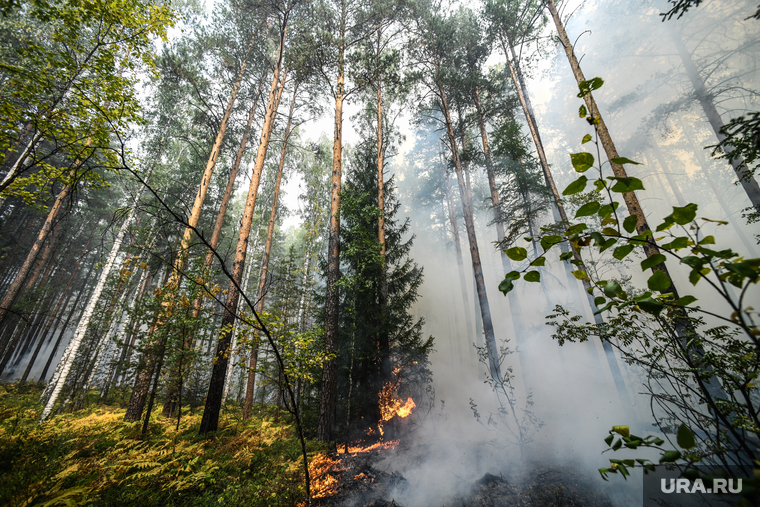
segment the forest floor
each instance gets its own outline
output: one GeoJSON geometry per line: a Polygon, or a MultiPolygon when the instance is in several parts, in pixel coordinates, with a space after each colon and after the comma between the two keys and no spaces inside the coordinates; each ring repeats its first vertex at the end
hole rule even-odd
{"type": "MultiPolygon", "coordinates": [[[[129,392],[115,392],[109,403],[97,404],[98,391],[93,391],[80,410],[57,415],[40,427],[38,423],[40,411],[39,398],[44,386],[35,384],[0,384],[0,506],[52,506],[56,505],[121,506],[305,506],[305,496],[300,446],[294,425],[283,416],[276,423],[274,406],[256,407],[250,421],[243,421],[239,405],[226,406],[216,434],[206,437],[198,436],[202,407],[183,409],[181,419],[160,416],[162,405],[155,406],[146,436],[141,436],[142,422],[123,423],[129,392]]],[[[408,495],[416,489],[403,475],[388,471],[384,462],[400,454],[413,464],[427,453],[411,441],[395,450],[381,449],[355,454],[333,454],[315,441],[307,441],[314,506],[332,507],[365,506],[377,507],[419,505],[408,495]]],[[[538,473],[540,480],[513,482],[508,478],[487,473],[444,502],[448,506],[610,507],[610,503],[593,488],[565,477],[548,480],[538,473]]]]}
{"type": "MultiPolygon", "coordinates": [[[[37,422],[42,408],[38,402],[43,386],[34,384],[0,384],[0,506],[90,505],[95,506],[204,506],[208,505],[289,506],[302,502],[304,495],[301,450],[294,426],[283,417],[276,423],[274,407],[255,407],[253,418],[243,422],[239,406],[227,407],[221,418],[218,431],[210,438],[197,435],[203,408],[183,409],[177,429],[177,419],[160,416],[162,405],[155,406],[146,437],[141,436],[142,422],[123,423],[127,398],[125,393],[116,393],[109,404],[95,404],[97,394],[78,411],[57,415],[41,426],[37,422]]],[[[307,442],[310,455],[322,449],[316,442],[307,442]]]]}

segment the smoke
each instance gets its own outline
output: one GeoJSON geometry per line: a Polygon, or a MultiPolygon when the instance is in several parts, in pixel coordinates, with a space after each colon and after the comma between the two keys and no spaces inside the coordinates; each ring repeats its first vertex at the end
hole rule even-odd
{"type": "MultiPolygon", "coordinates": [[[[504,274],[487,210],[483,208],[476,218],[479,247],[497,339],[514,352],[504,358],[503,369],[512,368],[518,416],[529,410],[535,417],[531,442],[515,445],[515,421],[498,416],[500,407],[472,344],[482,345],[483,338],[464,324],[476,316],[477,307],[466,235],[461,233],[467,290],[464,298],[458,280],[456,255],[449,235],[444,234],[440,210],[417,198],[420,172],[442,170],[431,160],[419,162],[419,149],[441,132],[410,130],[393,167],[416,240],[411,256],[424,266],[425,278],[415,312],[426,319],[425,334],[436,336],[436,349],[430,358],[435,399],[426,409],[418,403],[411,430],[400,446],[375,465],[378,469],[402,474],[409,484],[398,487],[394,499],[405,506],[448,505],[455,499],[466,498],[474,483],[487,473],[503,476],[508,483],[527,484],[541,477],[598,491],[615,505],[635,505],[642,501],[640,470],[627,481],[616,475],[606,484],[596,470],[608,465],[608,458],[657,458],[640,450],[630,456],[602,454],[607,447],[603,440],[613,425],[629,424],[635,434],[657,436],[640,372],[616,358],[631,396],[631,406],[622,404],[599,340],[559,347],[544,319],[558,304],[587,321],[594,321],[579,282],[568,280],[560,263],[550,255],[540,284],[518,283],[516,288],[527,333],[519,347],[508,300],[496,289],[504,274]]],[[[717,142],[671,41],[674,36],[683,38],[719,98],[719,108],[725,120],[757,105],[756,97],[745,90],[758,90],[756,42],[759,25],[740,14],[754,12],[752,2],[709,2],[680,21],[660,22],[665,2],[586,2],[566,24],[572,40],[582,34],[576,48],[587,78],[599,76],[607,81],[596,97],[621,154],[643,163],[628,172],[643,180],[647,190],[640,193],[640,201],[653,228],[679,204],[677,194],[699,205],[699,216],[730,221],[730,225],[705,231],[722,239],[722,247],[755,256],[757,227],[747,224],[740,212],[750,204],[726,161],[714,159],[702,147],[717,142]]],[[[563,52],[551,51],[543,56],[528,83],[558,188],[562,189],[575,178],[567,153],[588,149],[579,140],[591,130],[578,115],[577,88],[563,52]]],[[[605,276],[630,280],[634,286],[646,287],[646,276],[638,268],[639,258],[623,263],[604,258],[596,266],[605,276]]],[[[727,309],[725,302],[717,301],[705,284],[695,287],[688,281],[688,270],[669,262],[675,284],[720,312],[727,309]]],[[[474,174],[475,185],[485,177],[474,174]]],[[[758,303],[756,291],[747,296],[758,303]]]]}

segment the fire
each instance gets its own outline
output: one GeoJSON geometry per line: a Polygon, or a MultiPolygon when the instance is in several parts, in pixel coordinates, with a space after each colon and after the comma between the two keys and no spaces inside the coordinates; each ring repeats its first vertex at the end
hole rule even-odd
{"type": "MultiPolygon", "coordinates": [[[[382,437],[384,434],[383,425],[395,417],[405,418],[410,416],[416,405],[411,396],[404,402],[393,394],[399,380],[395,382],[387,382],[379,394],[379,406],[381,414],[381,419],[376,426],[369,429],[366,434],[370,436],[380,433],[380,441],[370,445],[362,446],[359,441],[347,446],[338,446],[338,455],[317,454],[309,465],[312,498],[316,499],[329,497],[335,495],[338,491],[340,473],[346,470],[347,465],[342,463],[340,455],[365,453],[380,449],[393,449],[398,445],[399,440],[382,441],[382,437]]],[[[363,472],[353,477],[354,479],[364,481],[368,479],[373,483],[374,479],[367,477],[363,472]]],[[[397,367],[392,373],[395,378],[401,369],[397,367]]]]}
{"type": "MultiPolygon", "coordinates": [[[[377,449],[390,449],[395,448],[400,441],[396,440],[385,442],[378,442],[374,444],[364,447],[356,445],[348,445],[348,454],[354,454],[370,452],[377,449]]],[[[345,447],[341,446],[338,450],[338,453],[342,454],[346,453],[345,447]]]]}
{"type": "Polygon", "coordinates": [[[379,401],[382,421],[386,422],[395,416],[405,418],[409,416],[416,405],[412,398],[409,396],[404,404],[400,399],[394,397],[393,392],[395,386],[389,382],[384,387],[379,394],[379,401]]]}
{"type": "Polygon", "coordinates": [[[341,465],[339,458],[320,453],[315,456],[309,464],[311,494],[312,498],[325,498],[334,495],[337,491],[338,478],[335,476],[345,469],[341,465]]]}

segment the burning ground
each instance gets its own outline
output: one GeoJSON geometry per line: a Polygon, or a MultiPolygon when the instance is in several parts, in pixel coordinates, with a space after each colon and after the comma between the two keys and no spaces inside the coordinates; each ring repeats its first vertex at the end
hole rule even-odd
{"type": "Polygon", "coordinates": [[[469,420],[451,420],[442,410],[436,413],[419,409],[410,397],[404,402],[394,396],[391,389],[387,389],[380,395],[382,419],[378,425],[367,429],[364,438],[350,443],[341,443],[333,453],[322,453],[313,458],[310,465],[313,505],[328,507],[340,507],[491,506],[611,507],[621,503],[611,501],[596,477],[583,476],[579,467],[556,466],[557,458],[536,453],[521,459],[519,449],[511,448],[494,438],[488,429],[469,420]]]}

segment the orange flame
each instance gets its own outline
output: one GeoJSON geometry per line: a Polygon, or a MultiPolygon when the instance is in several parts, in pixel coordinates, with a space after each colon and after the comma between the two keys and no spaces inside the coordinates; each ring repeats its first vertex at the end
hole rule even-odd
{"type": "Polygon", "coordinates": [[[393,392],[394,387],[391,383],[387,383],[380,393],[379,396],[379,401],[381,412],[381,418],[383,422],[386,422],[395,416],[406,418],[412,413],[412,409],[416,408],[416,404],[410,396],[404,404],[401,400],[394,397],[393,392]]]}
{"type": "MultiPolygon", "coordinates": [[[[384,442],[378,442],[374,444],[364,447],[356,445],[348,445],[348,454],[353,454],[364,453],[372,451],[378,449],[390,449],[394,448],[399,442],[397,439],[392,441],[384,442]]],[[[345,447],[341,447],[338,449],[338,453],[342,454],[346,453],[345,447]]]]}
{"type": "Polygon", "coordinates": [[[309,464],[310,482],[312,498],[325,498],[334,495],[337,491],[338,478],[334,476],[345,469],[341,466],[339,458],[332,458],[325,454],[320,453],[315,456],[309,464]]]}

